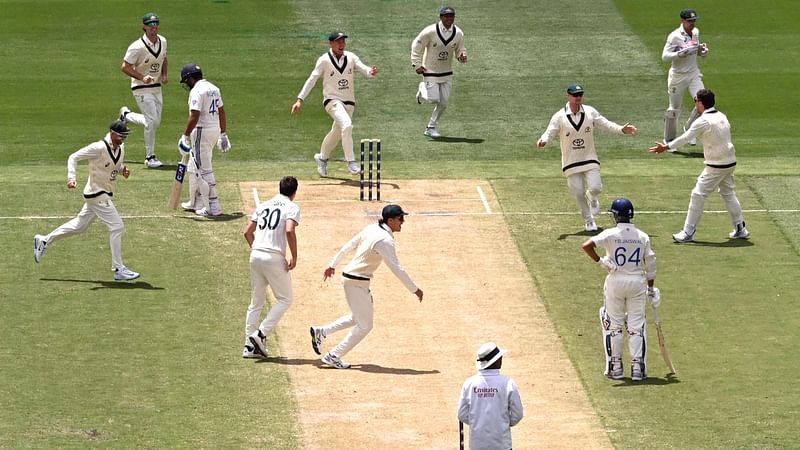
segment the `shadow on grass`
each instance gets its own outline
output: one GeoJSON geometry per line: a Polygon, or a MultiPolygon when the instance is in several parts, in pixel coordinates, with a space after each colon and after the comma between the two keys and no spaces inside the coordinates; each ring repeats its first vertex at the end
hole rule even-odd
{"type": "Polygon", "coordinates": [[[88,283],[97,284],[98,286],[91,287],[90,290],[107,289],[134,289],[157,290],[164,290],[164,287],[156,287],[145,281],[109,281],[91,280],[69,279],[45,278],[40,278],[41,281],[71,282],[76,283],[88,283]]]}
{"type": "MultiPolygon", "coordinates": [[[[360,187],[360,179],[356,179],[341,177],[325,176],[320,179],[322,185],[334,185],[360,187]],[[331,182],[325,183],[326,179],[331,182]]],[[[399,184],[382,181],[381,184],[382,188],[386,187],[397,190],[400,189],[399,184]]],[[[364,180],[365,186],[365,196],[368,189],[368,179],[366,176],[364,180]]],[[[375,193],[377,180],[373,177],[373,194],[375,193]]]]}
{"type": "Polygon", "coordinates": [[[182,219],[186,219],[196,221],[207,222],[205,221],[221,222],[225,222],[229,221],[238,220],[246,215],[242,212],[236,212],[228,214],[223,214],[219,216],[199,216],[195,214],[190,211],[184,211],[191,215],[176,216],[182,219]]]}
{"type": "Polygon", "coordinates": [[[652,377],[648,376],[648,378],[642,381],[634,381],[630,379],[616,380],[620,382],[612,387],[633,387],[647,385],[665,385],[676,384],[681,382],[675,374],[671,373],[662,378],[652,377]]]}
{"type": "Polygon", "coordinates": [[[674,152],[671,152],[676,155],[681,156],[685,158],[703,158],[704,156],[704,152],[703,154],[702,150],[699,152],[695,152],[683,151],[678,150],[674,152]]]}
{"type": "Polygon", "coordinates": [[[571,236],[576,236],[580,237],[582,236],[589,237],[594,236],[598,234],[604,230],[604,228],[598,226],[597,231],[589,231],[581,230],[577,232],[573,233],[565,233],[558,236],[557,240],[564,240],[571,236]]]}
{"type": "Polygon", "coordinates": [[[429,141],[448,143],[460,143],[477,144],[484,143],[486,139],[480,138],[454,137],[447,137],[443,136],[436,138],[428,138],[429,141]]]}
{"type": "MultiPolygon", "coordinates": [[[[428,375],[441,373],[439,370],[420,370],[408,368],[398,368],[388,367],[372,364],[353,364],[349,370],[355,370],[370,373],[400,375],[428,375]]],[[[316,366],[322,369],[329,370],[341,370],[323,365],[319,358],[308,359],[302,358],[269,357],[269,358],[255,360],[255,363],[274,363],[286,365],[309,365],[316,366]]]]}
{"type": "Polygon", "coordinates": [[[685,245],[705,246],[709,247],[730,248],[749,247],[754,245],[751,241],[744,239],[731,239],[721,242],[700,241],[696,240],[689,243],[681,243],[673,242],[674,244],[685,245]]]}
{"type": "Polygon", "coordinates": [[[175,172],[177,169],[177,163],[173,164],[164,164],[157,168],[150,168],[144,166],[144,161],[138,160],[134,161],[126,160],[123,162],[127,165],[135,165],[142,166],[142,169],[145,169],[149,171],[168,171],[175,172]]]}

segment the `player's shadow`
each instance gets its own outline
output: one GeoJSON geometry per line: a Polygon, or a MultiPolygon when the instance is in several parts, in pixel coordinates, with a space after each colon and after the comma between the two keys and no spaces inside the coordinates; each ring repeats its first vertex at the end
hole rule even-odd
{"type": "MultiPolygon", "coordinates": [[[[744,239],[730,239],[725,241],[721,242],[699,241],[695,240],[690,243],[680,244],[690,246],[690,245],[711,247],[726,248],[730,248],[749,247],[755,245],[750,240],[744,239]]],[[[672,243],[678,244],[676,241],[672,243]]]]}
{"type": "MultiPolygon", "coordinates": [[[[398,368],[388,367],[372,364],[353,364],[349,370],[353,370],[371,373],[401,375],[428,375],[441,373],[439,370],[420,370],[408,368],[398,368]]],[[[254,363],[274,363],[286,365],[311,365],[326,370],[340,370],[325,365],[317,358],[310,359],[302,358],[268,357],[269,358],[256,359],[254,363]]]]}
{"type": "Polygon", "coordinates": [[[678,150],[674,152],[671,152],[676,155],[681,156],[685,158],[703,158],[705,154],[701,151],[699,152],[695,152],[683,151],[678,150]]]}
{"type": "Polygon", "coordinates": [[[444,136],[436,138],[428,138],[429,141],[437,142],[450,143],[458,143],[479,144],[484,143],[486,139],[480,138],[456,137],[449,137],[444,136]]]}
{"type": "Polygon", "coordinates": [[[40,278],[41,281],[69,282],[80,283],[89,283],[98,285],[91,288],[89,290],[107,289],[133,289],[156,290],[164,290],[164,288],[154,286],[147,282],[139,280],[133,281],[115,281],[93,280],[69,279],[47,278],[40,278]]]}
{"type": "Polygon", "coordinates": [[[178,216],[179,218],[184,219],[201,222],[225,222],[230,221],[237,220],[245,216],[244,212],[225,213],[219,216],[199,216],[189,211],[186,212],[191,215],[178,216]]]}
{"type": "Polygon", "coordinates": [[[613,380],[615,381],[620,381],[612,387],[633,387],[647,385],[666,385],[677,384],[681,382],[677,377],[676,374],[670,373],[663,378],[654,377],[648,376],[645,380],[639,381],[634,381],[630,378],[626,378],[621,380],[613,380]]]}
{"type": "Polygon", "coordinates": [[[157,168],[153,168],[143,167],[145,166],[143,161],[129,161],[124,161],[126,165],[137,165],[141,166],[149,171],[168,171],[175,172],[177,168],[177,164],[164,164],[157,168]]]}
{"type": "Polygon", "coordinates": [[[594,236],[598,234],[604,230],[604,228],[598,226],[597,231],[591,231],[581,230],[574,233],[564,233],[558,236],[557,240],[564,240],[571,236],[575,236],[582,237],[582,236],[589,237],[594,236]]]}
{"type": "MultiPolygon", "coordinates": [[[[356,179],[341,177],[326,176],[326,177],[321,178],[321,181],[328,180],[331,182],[325,183],[318,183],[321,184],[358,187],[360,186],[360,179],[356,179]]],[[[400,189],[400,185],[396,183],[381,181],[381,188],[388,187],[395,190],[400,189]]],[[[365,196],[368,192],[368,176],[365,174],[364,184],[365,182],[365,196]]],[[[373,194],[375,194],[376,186],[376,180],[373,176],[373,194]]]]}

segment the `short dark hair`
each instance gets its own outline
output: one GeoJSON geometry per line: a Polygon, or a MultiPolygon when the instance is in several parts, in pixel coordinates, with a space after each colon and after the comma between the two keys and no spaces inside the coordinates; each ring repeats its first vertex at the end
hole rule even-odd
{"type": "Polygon", "coordinates": [[[298,186],[298,182],[296,178],[292,176],[285,176],[280,180],[279,185],[279,193],[287,197],[290,197],[296,193],[298,186]]]}
{"type": "Polygon", "coordinates": [[[715,106],[715,94],[710,90],[706,89],[702,89],[697,92],[695,96],[697,100],[698,100],[703,104],[704,108],[710,108],[715,106]]]}

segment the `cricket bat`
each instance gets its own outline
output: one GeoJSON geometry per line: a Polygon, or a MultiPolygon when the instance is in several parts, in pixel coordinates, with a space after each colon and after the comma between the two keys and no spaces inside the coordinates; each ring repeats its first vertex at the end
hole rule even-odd
{"type": "Polygon", "coordinates": [[[183,182],[187,167],[186,163],[187,163],[189,155],[183,155],[180,162],[179,161],[175,175],[175,179],[168,202],[168,208],[173,210],[177,209],[178,204],[180,200],[183,182]]]}
{"type": "Polygon", "coordinates": [[[658,310],[659,309],[653,306],[654,320],[657,332],[660,353],[668,368],[673,374],[677,374],[673,363],[667,350],[665,337],[661,326],[661,322],[658,310]]]}

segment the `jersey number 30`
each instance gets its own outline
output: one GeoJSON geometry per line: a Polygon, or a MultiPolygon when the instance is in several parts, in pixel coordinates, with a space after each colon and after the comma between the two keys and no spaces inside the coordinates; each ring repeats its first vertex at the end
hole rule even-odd
{"type": "Polygon", "coordinates": [[[278,225],[280,221],[281,215],[281,210],[277,209],[271,210],[267,208],[262,211],[259,216],[258,227],[261,231],[262,229],[267,228],[270,230],[274,230],[278,225]]]}

